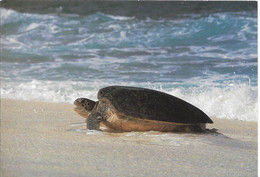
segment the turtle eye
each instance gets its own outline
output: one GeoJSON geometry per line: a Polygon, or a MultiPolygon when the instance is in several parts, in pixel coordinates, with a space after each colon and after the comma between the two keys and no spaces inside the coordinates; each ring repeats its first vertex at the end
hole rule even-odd
{"type": "Polygon", "coordinates": [[[79,98],[74,101],[77,102],[81,103],[83,99],[81,98],[79,98]]]}
{"type": "Polygon", "coordinates": [[[81,98],[79,102],[81,103],[85,103],[85,99],[82,98],[82,100],[81,98]]]}

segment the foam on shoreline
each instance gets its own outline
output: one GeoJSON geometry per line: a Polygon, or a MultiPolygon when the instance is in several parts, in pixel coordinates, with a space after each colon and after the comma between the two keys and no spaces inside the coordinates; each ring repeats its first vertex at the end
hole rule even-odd
{"type": "MultiPolygon", "coordinates": [[[[204,86],[191,88],[180,87],[176,88],[164,88],[159,84],[144,84],[144,87],[161,91],[180,98],[194,105],[204,111],[208,116],[217,118],[226,119],[253,121],[257,121],[258,119],[257,115],[258,109],[258,96],[257,87],[244,84],[229,84],[225,88],[204,86]]],[[[97,101],[97,91],[104,86],[97,83],[92,83],[72,81],[42,81],[34,80],[30,82],[24,82],[14,83],[16,82],[7,83],[3,82],[1,86],[1,94],[2,98],[9,98],[31,101],[37,101],[69,103],[73,103],[76,98],[85,97],[97,101]]],[[[136,86],[135,84],[120,83],[117,85],[123,85],[136,86]]]]}

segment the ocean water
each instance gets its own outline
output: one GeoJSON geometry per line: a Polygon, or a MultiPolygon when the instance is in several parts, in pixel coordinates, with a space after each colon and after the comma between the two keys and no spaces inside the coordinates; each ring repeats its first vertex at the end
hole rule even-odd
{"type": "Polygon", "coordinates": [[[43,9],[39,13],[18,10],[14,8],[0,7],[1,17],[1,98],[7,98],[53,102],[67,102],[72,103],[77,97],[87,97],[97,101],[96,94],[100,88],[112,85],[121,85],[143,87],[162,91],[181,98],[193,104],[201,109],[211,117],[229,119],[235,119],[251,121],[257,121],[258,104],[257,51],[257,12],[255,7],[232,10],[232,6],[224,10],[208,10],[204,7],[203,11],[185,9],[172,14],[169,13],[170,5],[166,13],[158,7],[158,17],[148,11],[156,11],[153,5],[146,11],[137,12],[133,5],[124,14],[119,6],[115,11],[109,11],[112,5],[83,13],[77,10],[68,11],[69,6],[60,6],[43,9]]]}

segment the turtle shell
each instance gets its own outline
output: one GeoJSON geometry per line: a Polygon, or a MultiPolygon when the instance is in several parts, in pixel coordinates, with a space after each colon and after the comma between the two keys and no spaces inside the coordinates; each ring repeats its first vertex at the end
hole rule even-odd
{"type": "Polygon", "coordinates": [[[115,109],[115,111],[125,115],[125,116],[129,116],[144,119],[170,122],[191,124],[208,123],[213,123],[213,121],[202,111],[196,107],[185,101],[181,99],[171,95],[161,92],[149,89],[133,87],[119,86],[109,86],[111,87],[106,87],[99,90],[98,95],[98,100],[106,99],[112,104],[115,109]]]}

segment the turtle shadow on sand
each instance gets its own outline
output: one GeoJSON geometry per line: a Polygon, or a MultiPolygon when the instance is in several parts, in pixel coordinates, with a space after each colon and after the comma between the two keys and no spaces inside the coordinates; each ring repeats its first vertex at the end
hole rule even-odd
{"type": "MultiPolygon", "coordinates": [[[[213,121],[201,110],[187,102],[174,96],[161,92],[149,89],[133,87],[119,86],[111,86],[100,89],[97,96],[98,100],[97,102],[84,98],[79,98],[74,101],[75,111],[86,119],[87,129],[90,130],[100,130],[100,126],[105,127],[110,131],[126,132],[137,131],[149,131],[172,132],[202,132],[207,133],[206,126],[207,123],[213,123],[213,121]]],[[[216,132],[215,130],[210,130],[211,133],[216,132]]]]}
{"type": "Polygon", "coordinates": [[[218,129],[213,128],[211,129],[206,129],[205,132],[206,135],[211,135],[221,137],[228,139],[233,139],[229,137],[228,136],[223,134],[219,132],[218,133],[218,129]]]}
{"type": "MultiPolygon", "coordinates": [[[[93,130],[87,130],[85,121],[80,123],[76,123],[72,124],[70,129],[66,129],[69,131],[76,132],[93,136],[101,136],[105,138],[107,137],[112,138],[116,141],[123,141],[139,143],[143,144],[164,145],[175,145],[179,146],[199,143],[211,144],[216,146],[227,147],[241,147],[241,141],[231,138],[219,132],[216,128],[210,129],[206,129],[202,132],[170,132],[148,131],[138,131],[124,132],[112,129],[108,129],[108,128],[101,125],[100,129],[103,131],[93,130]]],[[[242,145],[246,147],[246,144],[242,145]]]]}
{"type": "Polygon", "coordinates": [[[106,127],[101,127],[102,131],[94,130],[88,130],[84,127],[86,127],[85,122],[77,123],[72,124],[70,129],[67,129],[67,131],[77,132],[83,135],[98,137],[100,138],[95,140],[109,139],[113,138],[113,141],[122,142],[131,142],[139,144],[153,145],[162,146],[168,145],[173,146],[177,146],[203,144],[225,147],[233,147],[232,144],[241,144],[241,142],[237,140],[231,138],[223,134],[218,132],[217,129],[207,129],[203,132],[170,132],[148,131],[138,131],[124,132],[111,129],[107,129],[106,127]]]}

